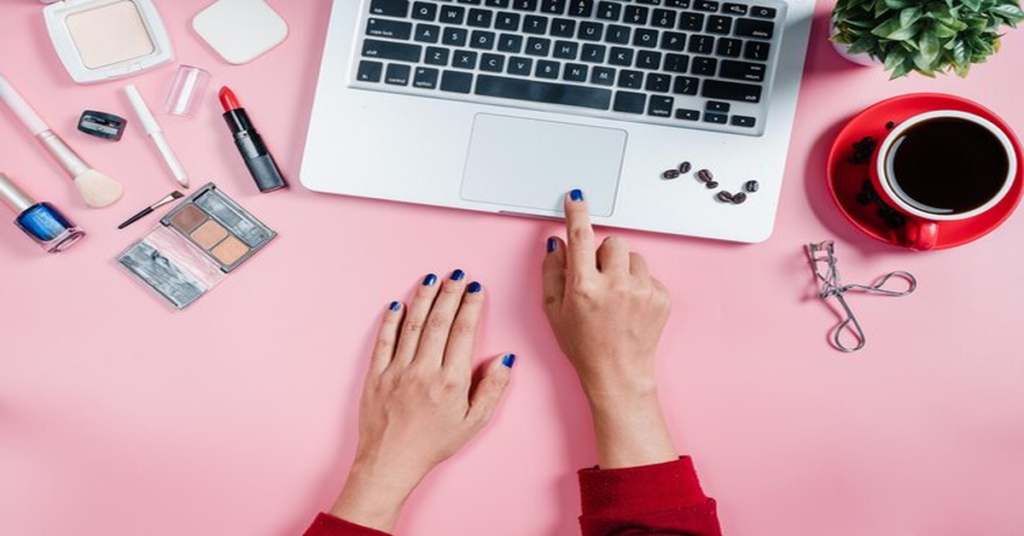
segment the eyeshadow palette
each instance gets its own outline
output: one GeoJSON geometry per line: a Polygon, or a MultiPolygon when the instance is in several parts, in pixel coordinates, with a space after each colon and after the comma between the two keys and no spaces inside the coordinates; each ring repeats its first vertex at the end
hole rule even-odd
{"type": "Polygon", "coordinates": [[[179,309],[183,309],[216,286],[232,271],[242,264],[278,235],[237,204],[213,184],[208,184],[186,199],[162,219],[159,227],[134,245],[118,258],[118,262],[149,287],[179,309]]]}

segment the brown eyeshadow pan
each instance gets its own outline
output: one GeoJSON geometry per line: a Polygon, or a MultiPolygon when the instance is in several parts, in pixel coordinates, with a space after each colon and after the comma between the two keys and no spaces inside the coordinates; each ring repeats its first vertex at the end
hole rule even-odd
{"type": "Polygon", "coordinates": [[[203,248],[209,250],[221,242],[228,236],[229,232],[217,222],[213,220],[208,220],[194,231],[191,234],[192,239],[203,248]]]}
{"type": "Polygon", "coordinates": [[[248,253],[250,248],[232,234],[225,239],[210,252],[222,263],[226,266],[231,266],[248,253]]]}
{"type": "Polygon", "coordinates": [[[171,220],[173,226],[183,233],[188,234],[194,230],[203,222],[207,219],[206,214],[195,206],[190,204],[180,210],[171,220]]]}

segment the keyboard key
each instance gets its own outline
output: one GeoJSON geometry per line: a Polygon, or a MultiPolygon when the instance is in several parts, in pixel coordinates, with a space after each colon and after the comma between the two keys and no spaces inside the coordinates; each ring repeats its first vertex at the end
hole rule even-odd
{"type": "Polygon", "coordinates": [[[608,25],[604,40],[612,44],[628,44],[630,41],[631,30],[629,27],[617,25],[608,25]]]}
{"type": "Polygon", "coordinates": [[[698,11],[714,12],[718,12],[720,6],[718,2],[714,1],[706,0],[696,0],[692,8],[698,11]]]}
{"type": "Polygon", "coordinates": [[[466,94],[468,94],[472,91],[473,75],[469,73],[450,71],[443,71],[440,88],[442,91],[466,94]]]}
{"type": "Polygon", "coordinates": [[[436,89],[440,73],[437,69],[430,68],[418,67],[415,72],[413,83],[413,87],[424,89],[436,89]]]}
{"type": "Polygon", "coordinates": [[[633,49],[620,47],[612,47],[608,61],[612,65],[628,67],[632,66],[635,53],[633,49]]]}
{"type": "Polygon", "coordinates": [[[595,67],[593,69],[591,79],[591,84],[606,86],[613,86],[615,81],[616,75],[615,69],[606,67],[595,67]]]}
{"type": "Polygon", "coordinates": [[[643,114],[646,99],[646,95],[641,93],[637,93],[618,91],[615,96],[613,111],[635,114],[643,114]]]}
{"type": "Polygon", "coordinates": [[[693,60],[691,68],[692,75],[693,74],[704,76],[715,76],[718,65],[718,60],[707,57],[698,57],[693,60]]]}
{"type": "Polygon", "coordinates": [[[647,111],[648,115],[659,117],[671,117],[674,105],[674,98],[663,96],[651,96],[647,111]]]}
{"type": "Polygon", "coordinates": [[[774,34],[774,23],[765,20],[743,19],[739,19],[736,24],[735,32],[737,36],[744,37],[749,37],[763,39],[771,39],[774,34]]]}
{"type": "Polygon", "coordinates": [[[580,60],[589,63],[602,63],[605,61],[606,51],[606,47],[603,45],[589,44],[583,44],[580,60]]]}
{"type": "Polygon", "coordinates": [[[497,49],[502,52],[513,53],[517,54],[522,52],[522,50],[524,39],[522,35],[508,34],[501,34],[498,40],[497,49]]]}
{"type": "Polygon", "coordinates": [[[722,12],[730,14],[743,16],[747,15],[748,9],[746,5],[731,3],[727,3],[722,6],[722,12]]]}
{"type": "Polygon", "coordinates": [[[641,6],[630,5],[625,8],[625,13],[622,21],[629,24],[642,25],[646,25],[649,17],[650,12],[649,8],[641,6]]]}
{"type": "Polygon", "coordinates": [[[437,5],[429,2],[416,2],[412,8],[412,18],[418,20],[432,22],[436,20],[437,12],[437,5]]]}
{"type": "Polygon", "coordinates": [[[563,79],[567,81],[578,82],[586,82],[588,77],[589,67],[582,64],[569,63],[564,66],[563,79]]]}
{"type": "Polygon", "coordinates": [[[634,33],[633,42],[634,46],[653,48],[658,47],[658,42],[659,32],[656,30],[642,28],[638,28],[634,33]]]}
{"type": "Polygon", "coordinates": [[[709,33],[724,35],[730,34],[732,28],[733,18],[716,15],[713,15],[708,18],[706,30],[709,33]]]}
{"type": "Polygon", "coordinates": [[[501,55],[488,53],[485,53],[481,55],[480,68],[483,71],[500,73],[504,71],[505,65],[505,57],[501,55]]]}
{"type": "Polygon", "coordinates": [[[448,5],[450,6],[441,6],[440,11],[440,21],[445,24],[460,25],[464,23],[466,10],[462,7],[448,5]]]}
{"type": "Polygon", "coordinates": [[[556,41],[553,50],[553,56],[560,59],[576,60],[578,56],[579,44],[575,42],[565,41],[556,41]]]}
{"type": "Polygon", "coordinates": [[[494,23],[494,28],[498,30],[509,31],[513,32],[518,31],[521,18],[520,14],[508,12],[500,12],[497,16],[494,23]]]}
{"type": "Polygon", "coordinates": [[[357,75],[357,80],[361,82],[369,82],[376,83],[381,80],[383,69],[383,64],[379,62],[363,60],[359,64],[357,75]]]}
{"type": "Polygon", "coordinates": [[[731,124],[735,126],[747,128],[753,128],[756,124],[756,118],[752,117],[742,116],[732,116],[731,120],[731,124]]]}
{"type": "Polygon", "coordinates": [[[528,76],[532,73],[533,60],[529,58],[518,57],[514,57],[509,60],[508,71],[507,69],[508,74],[520,75],[524,76],[528,76]]]}
{"type": "Polygon", "coordinates": [[[424,24],[421,23],[416,25],[414,40],[419,42],[430,43],[437,43],[441,33],[441,27],[436,25],[424,24]]]}
{"type": "Polygon", "coordinates": [[[513,4],[512,8],[516,10],[525,11],[536,11],[538,4],[538,0],[513,0],[513,4]]]}
{"type": "Polygon", "coordinates": [[[460,50],[454,52],[452,59],[452,67],[454,68],[471,70],[476,68],[478,54],[476,52],[460,50]]]}
{"type": "Polygon", "coordinates": [[[727,38],[720,38],[717,43],[716,52],[718,55],[722,56],[735,58],[740,56],[742,48],[742,41],[737,39],[727,38]]]}
{"type": "Polygon", "coordinates": [[[555,37],[563,37],[570,38],[575,37],[577,22],[569,19],[554,19],[551,24],[550,34],[555,37]]]}
{"type": "Polygon", "coordinates": [[[676,12],[668,9],[654,9],[651,24],[656,27],[672,29],[675,25],[677,17],[676,12]]]}
{"type": "Polygon", "coordinates": [[[524,22],[522,30],[525,33],[539,35],[543,35],[547,33],[548,23],[548,19],[544,17],[529,15],[524,18],[524,22]]]}
{"type": "Polygon", "coordinates": [[[643,87],[644,77],[643,73],[639,71],[629,70],[620,70],[617,84],[619,88],[633,89],[640,89],[643,87]]]}
{"type": "Polygon", "coordinates": [[[730,112],[731,108],[731,104],[727,102],[715,101],[707,101],[705,109],[710,112],[726,113],[730,112]]]}
{"type": "Polygon", "coordinates": [[[751,8],[750,15],[757,18],[770,19],[774,19],[777,15],[777,10],[773,8],[766,7],[760,6],[756,6],[751,8]]]}
{"type": "Polygon", "coordinates": [[[482,50],[492,50],[495,46],[496,36],[493,32],[476,30],[472,32],[469,44],[471,48],[482,50]]]}
{"type": "MultiPolygon", "coordinates": [[[[480,5],[482,4],[482,0],[456,0],[457,2],[458,3],[463,4],[476,5],[480,5]]],[[[446,1],[451,1],[449,0],[443,0],[446,1]]]]}
{"type": "Polygon", "coordinates": [[[695,54],[711,54],[714,48],[714,44],[715,40],[714,37],[706,35],[694,35],[690,37],[688,51],[695,54]]]}
{"type": "Polygon", "coordinates": [[[601,41],[604,30],[604,25],[600,23],[588,21],[585,21],[580,24],[578,35],[578,39],[588,41],[601,41]]]}
{"type": "Polygon", "coordinates": [[[493,76],[483,74],[478,76],[476,88],[476,94],[486,96],[527,101],[583,107],[602,110],[607,110],[611,102],[612,92],[606,89],[588,87],[493,76]]]}
{"type": "Polygon", "coordinates": [[[681,30],[693,32],[699,32],[703,30],[705,16],[700,13],[685,12],[680,14],[679,24],[678,28],[681,30]]]}
{"type": "Polygon", "coordinates": [[[746,84],[716,80],[706,80],[703,85],[702,96],[706,98],[721,100],[750,102],[755,103],[760,102],[762,91],[762,87],[758,85],[746,84]]]}
{"type": "Polygon", "coordinates": [[[659,70],[661,67],[662,53],[654,51],[642,50],[637,53],[636,63],[635,66],[640,69],[655,70],[659,70]]]}
{"type": "Polygon", "coordinates": [[[696,95],[698,91],[699,79],[691,77],[678,76],[674,78],[673,87],[673,93],[684,95],[696,95]]]}
{"type": "Polygon", "coordinates": [[[362,54],[365,57],[369,57],[386,59],[414,63],[418,63],[422,52],[422,46],[416,45],[370,39],[364,39],[362,54]]]}
{"type": "Polygon", "coordinates": [[[666,54],[664,63],[663,70],[669,72],[682,74],[688,72],[690,60],[690,56],[679,54],[673,54],[666,54]]]}
{"type": "Polygon", "coordinates": [[[724,114],[706,112],[704,115],[704,122],[716,124],[726,124],[728,120],[728,116],[724,114]]]}
{"type": "Polygon", "coordinates": [[[468,16],[467,25],[471,27],[482,28],[490,28],[493,20],[493,12],[489,10],[479,9],[471,9],[468,16]]]}
{"type": "Polygon", "coordinates": [[[686,42],[686,34],[675,32],[665,31],[662,35],[660,47],[665,50],[674,51],[684,51],[686,42]]]}
{"type": "Polygon", "coordinates": [[[409,0],[372,0],[370,7],[370,14],[375,15],[398,17],[404,18],[407,17],[410,6],[409,0]]]}
{"type": "Polygon", "coordinates": [[[409,65],[399,64],[389,64],[387,68],[384,80],[386,84],[403,86],[408,85],[411,71],[411,67],[409,65]]]}
{"type": "Polygon", "coordinates": [[[427,47],[425,56],[424,63],[431,65],[447,66],[449,61],[450,53],[448,49],[436,47],[427,47]]]}
{"type": "Polygon", "coordinates": [[[700,112],[696,110],[686,109],[678,109],[675,113],[675,118],[681,120],[693,121],[697,121],[700,117],[700,112]]]}
{"type": "Polygon", "coordinates": [[[561,15],[565,13],[566,4],[566,0],[543,0],[541,4],[541,12],[556,15],[561,15]]]}
{"type": "Polygon", "coordinates": [[[443,32],[442,37],[442,42],[443,44],[455,47],[461,47],[466,45],[469,33],[468,30],[461,28],[446,27],[443,32]]]}
{"type": "Polygon", "coordinates": [[[554,61],[542,60],[537,62],[536,72],[535,73],[538,78],[553,79],[558,79],[560,72],[560,64],[554,61]]]}
{"type": "Polygon", "coordinates": [[[485,0],[484,6],[499,8],[504,9],[508,8],[512,2],[509,0],[485,0]]]}
{"type": "Polygon", "coordinates": [[[375,37],[382,37],[401,40],[409,40],[412,34],[412,23],[376,18],[370,18],[367,22],[366,34],[375,37]]]}
{"type": "Polygon", "coordinates": [[[767,61],[770,53],[770,43],[755,41],[747,41],[744,47],[744,58],[749,60],[762,61],[767,61]]]}
{"type": "Polygon", "coordinates": [[[590,18],[592,15],[594,10],[595,4],[594,0],[569,0],[568,13],[569,16],[585,18],[590,18]]]}
{"type": "Polygon", "coordinates": [[[533,56],[537,56],[544,57],[550,55],[551,39],[532,37],[527,40],[525,50],[525,54],[533,56]]]}
{"type": "Polygon", "coordinates": [[[764,81],[767,67],[763,64],[727,60],[722,62],[720,77],[728,79],[758,82],[764,81]]]}
{"type": "Polygon", "coordinates": [[[668,75],[656,73],[648,73],[644,89],[651,92],[660,92],[665,93],[670,91],[671,87],[672,77],[668,75]]]}
{"type": "Polygon", "coordinates": [[[665,0],[665,5],[668,7],[674,7],[686,9],[690,8],[690,0],[665,0]]]}
{"type": "Polygon", "coordinates": [[[622,6],[620,3],[608,1],[602,1],[598,4],[597,13],[597,18],[602,20],[615,21],[620,21],[622,13],[622,6]]]}

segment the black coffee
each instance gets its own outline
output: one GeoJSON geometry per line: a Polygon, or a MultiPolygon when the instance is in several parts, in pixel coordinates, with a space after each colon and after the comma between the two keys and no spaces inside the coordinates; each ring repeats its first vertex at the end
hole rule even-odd
{"type": "Polygon", "coordinates": [[[889,151],[891,166],[890,183],[896,193],[903,201],[919,210],[940,215],[966,213],[982,206],[998,195],[1006,181],[1010,163],[1004,146],[996,136],[986,128],[971,121],[957,118],[939,118],[925,121],[909,128],[894,142],[889,151]]]}

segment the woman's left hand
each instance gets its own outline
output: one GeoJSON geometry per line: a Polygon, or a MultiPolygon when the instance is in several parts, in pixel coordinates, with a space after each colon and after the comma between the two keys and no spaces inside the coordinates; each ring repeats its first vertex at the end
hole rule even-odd
{"type": "Polygon", "coordinates": [[[432,273],[423,280],[411,305],[407,307],[395,301],[385,314],[373,352],[369,373],[365,382],[360,411],[360,438],[355,461],[344,489],[331,513],[350,522],[386,532],[391,531],[407,498],[418,484],[432,469],[462,448],[482,429],[494,412],[509,382],[515,357],[510,354],[491,360],[478,382],[473,382],[472,352],[481,316],[485,293],[479,283],[466,284],[465,273],[458,271],[442,283],[432,273]]]}

